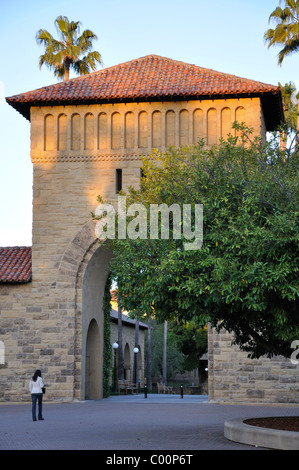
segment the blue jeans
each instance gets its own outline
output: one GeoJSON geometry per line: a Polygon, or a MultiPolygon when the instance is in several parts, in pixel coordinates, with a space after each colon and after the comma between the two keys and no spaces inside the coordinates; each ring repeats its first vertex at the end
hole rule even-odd
{"type": "Polygon", "coordinates": [[[42,419],[42,393],[33,393],[31,394],[32,400],[32,419],[35,420],[36,420],[36,404],[38,401],[38,419],[42,419]]]}

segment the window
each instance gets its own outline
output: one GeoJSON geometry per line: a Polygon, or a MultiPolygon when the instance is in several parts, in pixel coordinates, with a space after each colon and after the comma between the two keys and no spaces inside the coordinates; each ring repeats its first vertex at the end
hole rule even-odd
{"type": "Polygon", "coordinates": [[[122,169],[116,169],[116,193],[119,193],[122,189],[122,169]]]}

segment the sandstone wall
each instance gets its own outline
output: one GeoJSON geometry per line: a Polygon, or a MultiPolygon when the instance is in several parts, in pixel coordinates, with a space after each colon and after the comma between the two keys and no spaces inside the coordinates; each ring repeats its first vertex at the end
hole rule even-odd
{"type": "Polygon", "coordinates": [[[247,353],[242,352],[237,346],[232,346],[232,336],[224,331],[218,334],[215,330],[209,330],[209,399],[217,402],[246,403],[279,403],[283,404],[294,403],[299,403],[299,366],[292,364],[290,358],[276,357],[269,359],[264,357],[257,359],[251,359],[247,357],[247,353]]]}

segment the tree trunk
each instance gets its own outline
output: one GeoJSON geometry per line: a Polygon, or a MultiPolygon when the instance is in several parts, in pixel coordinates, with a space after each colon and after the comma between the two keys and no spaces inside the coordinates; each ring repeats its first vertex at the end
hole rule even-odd
{"type": "Polygon", "coordinates": [[[166,320],[164,323],[164,332],[163,351],[163,377],[162,381],[163,385],[167,385],[167,329],[168,325],[166,320]]]}
{"type": "Polygon", "coordinates": [[[149,314],[148,323],[148,348],[147,367],[147,387],[150,392],[152,389],[152,374],[151,355],[151,317],[149,314]]]}
{"type": "Polygon", "coordinates": [[[124,379],[124,365],[123,350],[122,329],[122,312],[120,307],[118,306],[118,356],[118,377],[119,381],[124,379]]]}
{"type": "Polygon", "coordinates": [[[70,65],[70,61],[68,60],[65,61],[65,66],[64,81],[68,81],[69,79],[70,65]]]}
{"type": "MultiPolygon", "coordinates": [[[[134,372],[133,383],[135,383],[138,388],[138,354],[140,353],[136,352],[138,353],[134,353],[134,372]]],[[[139,350],[139,322],[140,321],[136,320],[135,327],[135,348],[138,348],[139,350]]]]}

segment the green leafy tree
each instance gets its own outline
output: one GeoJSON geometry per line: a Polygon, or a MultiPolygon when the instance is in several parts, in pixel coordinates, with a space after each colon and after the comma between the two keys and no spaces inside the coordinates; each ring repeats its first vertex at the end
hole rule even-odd
{"type": "MultiPolygon", "coordinates": [[[[144,160],[144,176],[140,191],[131,190],[128,196],[128,203],[141,202],[149,209],[151,204],[203,204],[204,241],[200,250],[184,250],[184,239],[173,239],[165,240],[138,239],[111,240],[111,246],[117,256],[111,266],[113,274],[117,278],[123,305],[126,310],[146,313],[152,309],[160,323],[166,319],[174,319],[182,323],[195,319],[198,327],[203,326],[209,321],[218,330],[223,328],[233,334],[234,342],[251,357],[279,355],[291,357],[291,342],[299,337],[298,295],[298,153],[283,152],[272,142],[264,144],[258,139],[252,139],[249,129],[241,128],[243,139],[230,137],[227,141],[208,150],[202,143],[196,147],[169,150],[163,154],[156,152],[144,160]]],[[[195,220],[193,216],[191,228],[195,229],[195,220]]]]}
{"type": "MultiPolygon", "coordinates": [[[[184,371],[184,355],[180,347],[180,341],[178,336],[172,331],[168,329],[167,336],[167,368],[166,366],[167,374],[167,380],[176,373],[184,371]]],[[[163,375],[163,348],[164,324],[157,324],[153,326],[152,335],[152,376],[157,378],[161,382],[163,375]]]]}
{"type": "Polygon", "coordinates": [[[79,75],[84,75],[96,70],[97,64],[102,64],[101,54],[96,51],[92,51],[92,41],[98,38],[92,31],[87,29],[80,35],[80,22],[71,21],[65,16],[58,16],[54,22],[59,38],[55,39],[46,29],[40,29],[36,35],[37,44],[45,46],[45,53],[41,55],[39,63],[40,67],[45,65],[54,71],[54,75],[60,79],[68,80],[71,68],[79,75]]]}
{"type": "Polygon", "coordinates": [[[265,34],[264,38],[269,47],[276,46],[282,47],[278,55],[278,64],[281,65],[284,59],[288,56],[299,51],[299,0],[284,0],[280,1],[280,5],[283,3],[283,8],[279,6],[272,12],[269,18],[269,22],[275,22],[277,27],[268,29],[265,34]]]}
{"type": "Polygon", "coordinates": [[[200,376],[200,359],[203,354],[207,352],[207,327],[198,328],[196,320],[192,318],[192,320],[182,325],[175,322],[170,323],[170,329],[173,333],[177,335],[179,341],[179,345],[180,349],[184,355],[184,370],[193,371],[191,370],[198,369],[200,376]]]}

